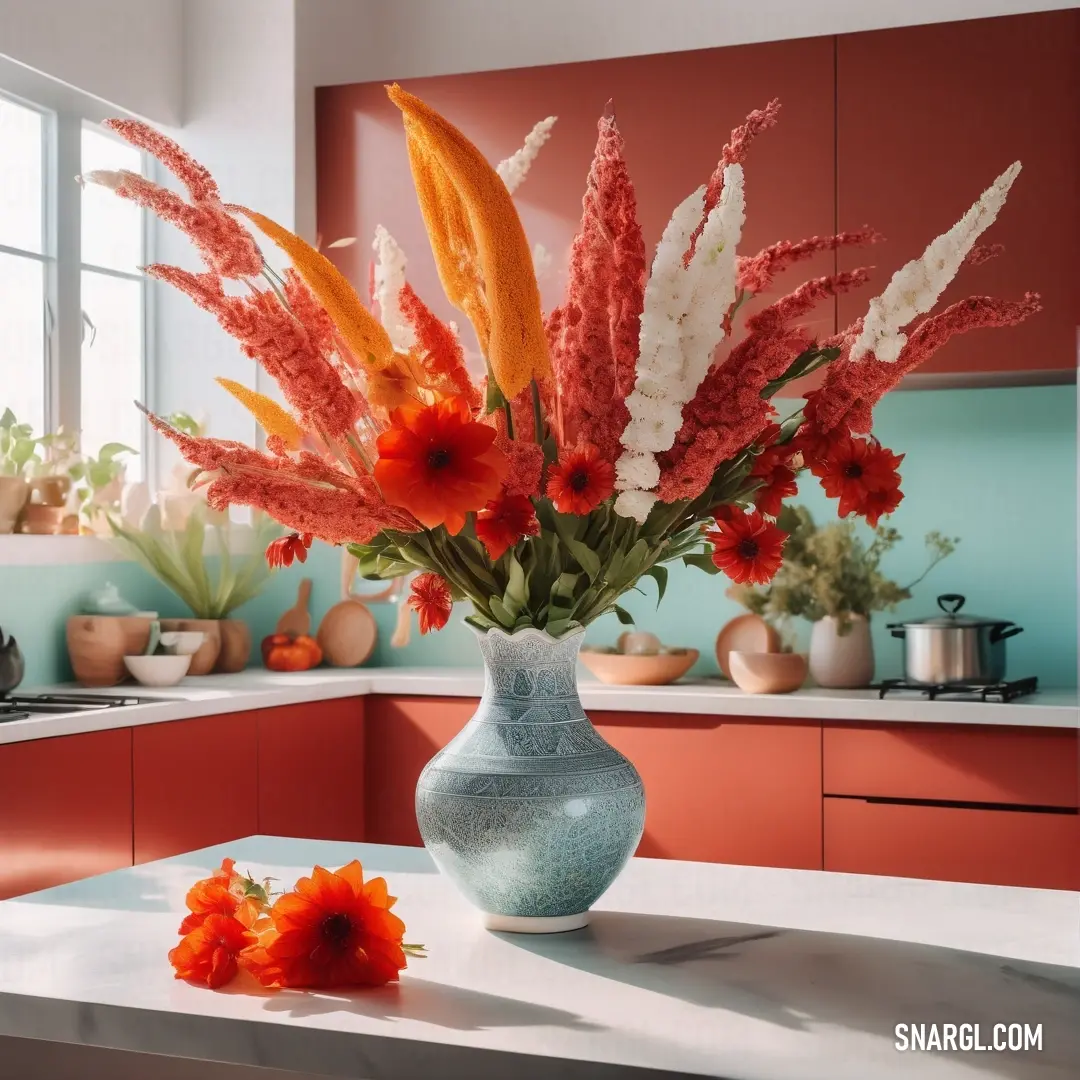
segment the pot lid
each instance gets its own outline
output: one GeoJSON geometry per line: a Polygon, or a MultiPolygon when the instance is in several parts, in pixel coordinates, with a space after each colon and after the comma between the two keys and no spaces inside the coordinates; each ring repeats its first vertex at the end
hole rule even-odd
{"type": "Polygon", "coordinates": [[[943,594],[937,598],[938,607],[946,614],[904,621],[901,625],[905,627],[938,627],[949,628],[999,626],[1008,626],[1013,624],[1008,620],[958,614],[966,601],[964,596],[957,594],[943,594]]]}

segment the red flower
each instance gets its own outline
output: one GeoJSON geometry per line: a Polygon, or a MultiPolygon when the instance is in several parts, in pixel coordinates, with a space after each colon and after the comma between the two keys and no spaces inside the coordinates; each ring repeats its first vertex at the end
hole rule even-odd
{"type": "Polygon", "coordinates": [[[373,474],[386,500],[407,510],[429,529],[443,524],[451,535],[456,535],[464,525],[467,513],[481,508],[497,496],[508,468],[506,456],[493,445],[497,434],[493,427],[473,421],[465,399],[453,396],[428,407],[403,406],[391,414],[391,428],[379,436],[377,443],[379,456],[373,474]]]}
{"type": "Polygon", "coordinates": [[[493,561],[498,559],[522,537],[538,535],[540,530],[534,507],[530,499],[522,495],[504,495],[489,503],[485,509],[477,513],[475,530],[477,537],[483,544],[489,556],[493,561]]]}
{"type": "Polygon", "coordinates": [[[313,535],[293,533],[270,542],[266,550],[265,557],[270,568],[274,569],[291,566],[295,558],[301,563],[306,562],[307,552],[313,541],[313,535]]]}
{"type": "Polygon", "coordinates": [[[419,625],[421,634],[442,629],[448,621],[453,602],[449,585],[441,576],[432,572],[425,572],[413,580],[407,604],[419,614],[419,625]]]}
{"type": "Polygon", "coordinates": [[[828,454],[815,473],[820,477],[823,489],[829,497],[839,499],[838,513],[840,517],[846,517],[853,513],[865,517],[870,525],[876,527],[879,517],[895,510],[903,496],[899,490],[900,478],[897,468],[904,458],[883,447],[874,439],[856,439],[846,435],[833,439],[828,454]]]}
{"type": "Polygon", "coordinates": [[[773,518],[779,517],[784,500],[798,494],[795,471],[787,464],[790,459],[786,454],[778,454],[771,450],[767,450],[760,455],[751,471],[751,477],[762,480],[764,484],[754,492],[755,507],[762,513],[773,518]]]}
{"type": "Polygon", "coordinates": [[[234,977],[238,969],[238,956],[246,949],[257,944],[257,937],[235,918],[220,914],[209,914],[202,923],[185,936],[177,946],[169,952],[169,959],[175,970],[176,978],[203,984],[214,989],[226,984],[234,977]]]}
{"type": "Polygon", "coordinates": [[[583,515],[589,513],[614,492],[615,469],[613,465],[600,457],[599,451],[593,444],[584,444],[561,458],[556,464],[551,467],[546,492],[559,512],[583,515]]]}
{"type": "Polygon", "coordinates": [[[717,515],[718,530],[707,533],[705,537],[715,545],[712,558],[715,565],[737,584],[767,584],[781,566],[783,546],[789,536],[756,510],[743,514],[722,509],[717,515]]]}

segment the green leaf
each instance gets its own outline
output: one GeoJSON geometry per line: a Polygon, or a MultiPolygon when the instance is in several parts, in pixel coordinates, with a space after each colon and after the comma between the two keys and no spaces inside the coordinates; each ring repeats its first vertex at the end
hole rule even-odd
{"type": "Polygon", "coordinates": [[[517,617],[527,605],[527,595],[524,571],[520,563],[511,551],[507,553],[508,581],[501,603],[512,616],[511,622],[515,621],[517,617]]]}
{"type": "Polygon", "coordinates": [[[106,461],[112,461],[114,458],[123,453],[129,453],[137,456],[138,452],[134,449],[124,444],[116,442],[107,443],[100,448],[98,455],[99,460],[106,461]]]}
{"type": "Polygon", "coordinates": [[[489,600],[489,609],[500,625],[507,629],[512,629],[516,621],[516,613],[510,611],[499,597],[493,595],[489,600]]]}
{"type": "Polygon", "coordinates": [[[659,565],[654,565],[646,572],[645,576],[651,577],[657,582],[658,588],[657,607],[664,597],[668,581],[668,572],[665,566],[659,565]]]}
{"type": "Polygon", "coordinates": [[[599,557],[585,543],[575,540],[566,540],[565,543],[567,548],[587,575],[591,581],[596,581],[600,575],[602,567],[599,557]]]}
{"type": "Polygon", "coordinates": [[[714,575],[720,573],[719,569],[712,560],[711,555],[702,553],[685,555],[681,558],[685,565],[697,567],[709,574],[714,575]]]}
{"type": "Polygon", "coordinates": [[[616,604],[613,607],[614,612],[619,622],[624,625],[634,625],[634,618],[627,610],[616,604]]]}

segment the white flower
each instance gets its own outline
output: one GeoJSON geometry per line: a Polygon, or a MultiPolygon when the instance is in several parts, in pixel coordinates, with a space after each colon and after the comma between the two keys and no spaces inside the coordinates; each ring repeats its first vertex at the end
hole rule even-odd
{"type": "Polygon", "coordinates": [[[622,492],[617,498],[614,506],[615,512],[621,516],[633,518],[640,524],[645,522],[652,507],[657,500],[657,496],[647,491],[633,490],[628,490],[622,492]]]}
{"type": "Polygon", "coordinates": [[[416,344],[415,332],[402,312],[400,305],[400,293],[406,282],[406,257],[394,238],[382,225],[377,225],[375,233],[375,239],[372,246],[377,255],[374,274],[374,294],[379,306],[381,322],[397,352],[408,353],[416,344]]]}
{"type": "Polygon", "coordinates": [[[617,475],[621,486],[630,489],[648,490],[659,482],[660,470],[658,462],[652,454],[640,453],[623,454],[616,465],[617,475]]]}
{"type": "Polygon", "coordinates": [[[496,171],[512,195],[526,177],[541,148],[548,139],[552,128],[557,120],[556,116],[550,116],[536,124],[526,138],[523,146],[508,158],[498,164],[496,171]]]}
{"type": "Polygon", "coordinates": [[[112,191],[118,190],[124,183],[127,178],[133,174],[126,170],[115,171],[111,170],[94,170],[75,178],[82,185],[88,183],[98,185],[112,191]]]}
{"type": "Polygon", "coordinates": [[[854,362],[871,351],[881,362],[894,363],[908,340],[901,330],[919,315],[930,311],[953,278],[980,235],[994,222],[1021,167],[1016,161],[986,190],[955,226],[929,243],[921,257],[906,264],[895,273],[883,293],[871,302],[860,334],[851,348],[850,359],[854,362]]]}
{"type": "Polygon", "coordinates": [[[552,256],[542,244],[536,243],[533,249],[533,260],[534,274],[538,281],[547,273],[552,264],[552,256]]]}

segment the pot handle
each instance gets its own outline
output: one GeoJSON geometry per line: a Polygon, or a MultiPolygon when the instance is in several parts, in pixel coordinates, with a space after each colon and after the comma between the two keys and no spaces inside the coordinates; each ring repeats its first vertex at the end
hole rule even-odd
{"type": "Polygon", "coordinates": [[[906,638],[906,628],[904,624],[887,624],[886,628],[890,631],[891,636],[895,638],[902,639],[906,638]]]}
{"type": "Polygon", "coordinates": [[[957,594],[943,594],[938,596],[937,603],[940,609],[948,614],[956,614],[964,606],[966,599],[963,595],[957,594]]]}
{"type": "Polygon", "coordinates": [[[990,638],[992,645],[999,642],[1015,636],[1023,632],[1023,628],[1015,625],[995,626],[991,631],[990,638]]]}

